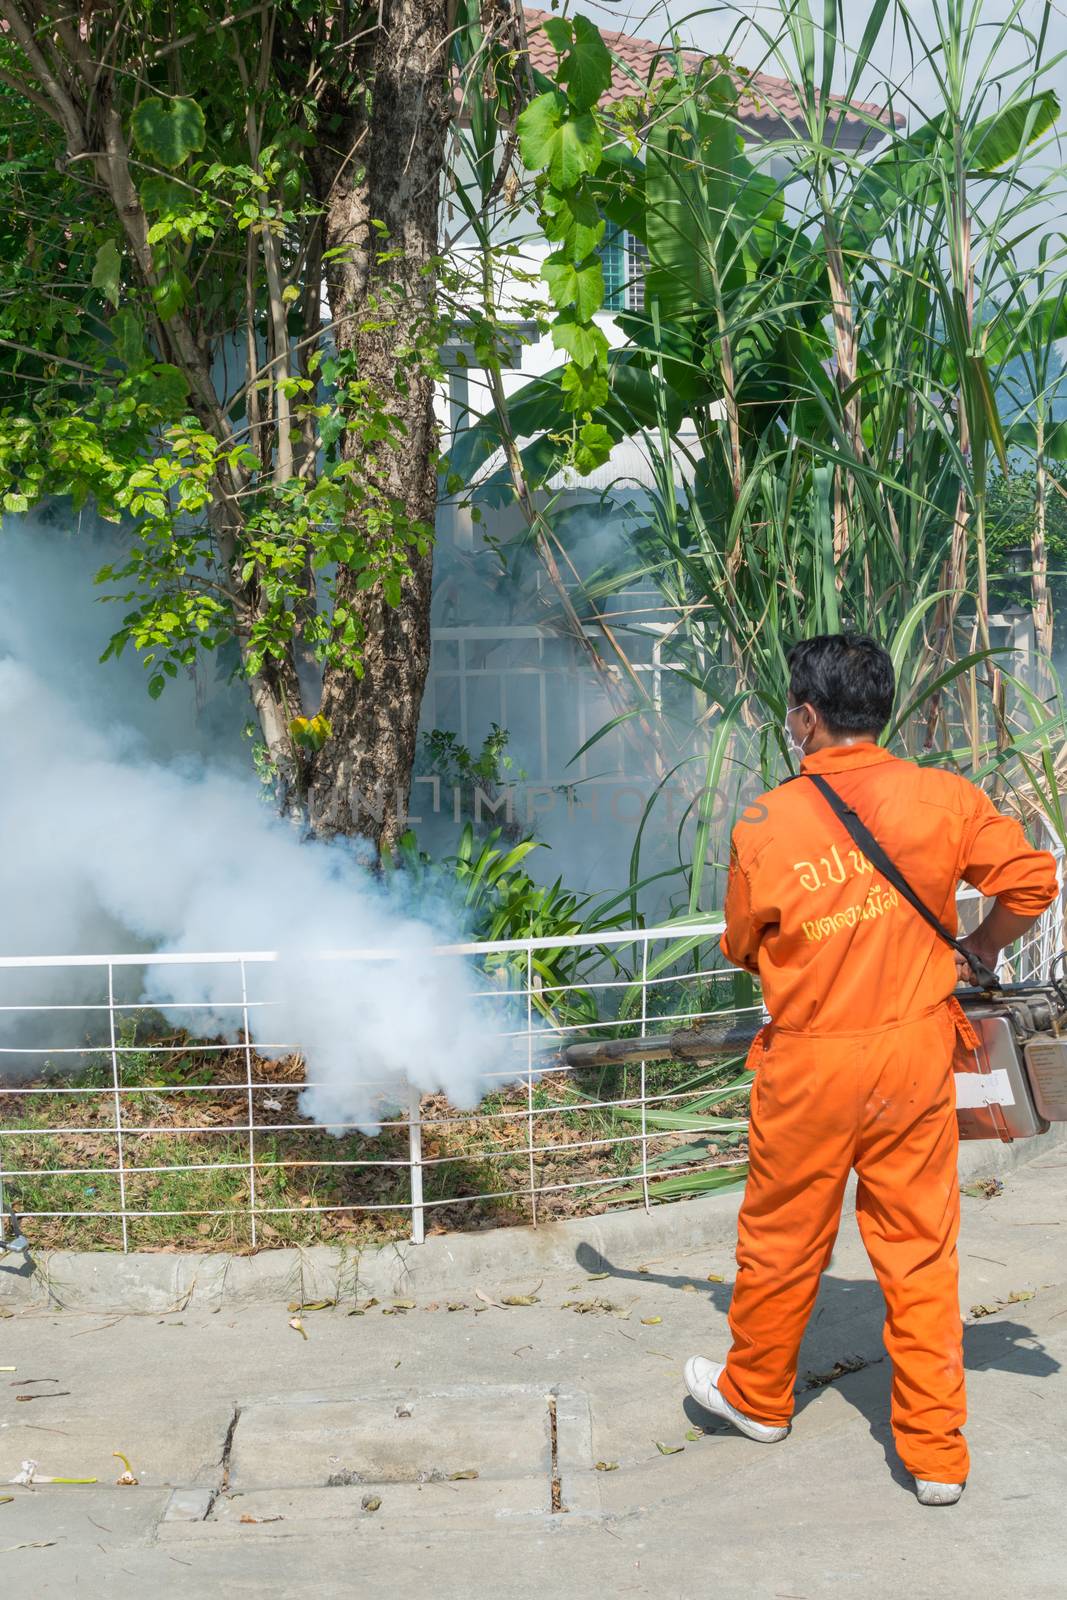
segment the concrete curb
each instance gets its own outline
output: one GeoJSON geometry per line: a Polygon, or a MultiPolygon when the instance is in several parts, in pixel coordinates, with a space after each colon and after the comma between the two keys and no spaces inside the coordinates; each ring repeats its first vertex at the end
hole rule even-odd
{"type": "MultiPolygon", "coordinates": [[[[65,1309],[116,1312],[164,1312],[191,1307],[209,1310],[273,1301],[328,1299],[343,1303],[369,1297],[440,1294],[450,1290],[469,1290],[480,1281],[521,1280],[576,1266],[593,1272],[615,1261],[716,1247],[733,1249],[741,1187],[732,1191],[654,1207],[651,1213],[629,1210],[547,1224],[432,1236],[422,1246],[395,1243],[358,1252],[330,1246],[265,1251],[245,1256],[216,1253],[50,1252],[25,1262],[15,1255],[0,1262],[0,1305],[8,1309],[65,1309]]],[[[1004,1174],[1067,1139],[1067,1124],[1056,1124],[1047,1136],[1010,1145],[976,1141],[960,1146],[960,1181],[1004,1174]]],[[[854,1210],[854,1183],[846,1194],[846,1213],[854,1210]]]]}

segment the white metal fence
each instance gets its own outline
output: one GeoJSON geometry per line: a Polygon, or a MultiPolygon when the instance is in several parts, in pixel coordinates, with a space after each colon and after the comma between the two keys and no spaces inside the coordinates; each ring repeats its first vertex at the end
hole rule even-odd
{"type": "MultiPolygon", "coordinates": [[[[298,1114],[297,1095],[315,1084],[286,1053],[298,1044],[269,1038],[272,1003],[259,980],[281,958],[270,952],[0,958],[0,975],[9,987],[0,1010],[0,1209],[16,1215],[30,1239],[85,1247],[295,1244],[374,1226],[377,1238],[403,1236],[421,1243],[427,1227],[542,1219],[618,1199],[648,1205],[664,1181],[698,1172],[709,1188],[740,1176],[743,1088],[723,1097],[739,1063],[707,1068],[646,1062],[575,1073],[559,1055],[559,1045],[578,1030],[584,1039],[671,1031],[712,1016],[759,1019],[762,1009],[746,978],[724,966],[716,948],[721,922],[440,948],[434,956],[506,972],[506,984],[485,979],[475,995],[500,1043],[500,1068],[478,1108],[464,1112],[436,1096],[374,1083],[390,1104],[376,1141],[351,1124],[322,1129],[298,1114]],[[232,980],[232,999],[209,1007],[229,1018],[228,1041],[159,1037],[158,1012],[139,997],[140,974],[147,967],[222,969],[232,980]],[[11,988],[37,980],[50,986],[76,981],[96,987],[70,1001],[10,999],[11,988]],[[151,1042],[139,1043],[130,1028],[152,1010],[157,1024],[151,1042]]],[[[1043,974],[1061,943],[1063,908],[1059,903],[1039,923],[1010,964],[1015,979],[1043,974]]],[[[403,951],[362,951],[332,956],[334,961],[404,961],[403,951]]],[[[195,1014],[199,1002],[183,1002],[177,974],[166,1009],[195,1014]]],[[[963,921],[972,923],[974,892],[964,893],[963,921]]],[[[359,1040],[353,1040],[353,1073],[359,1072],[359,1040]]]]}
{"type": "MultiPolygon", "coordinates": [[[[500,1041],[501,1068],[487,1098],[471,1112],[390,1084],[370,1085],[401,1104],[381,1118],[382,1140],[361,1139],[355,1124],[319,1129],[295,1113],[295,1092],[316,1086],[313,1074],[293,1082],[271,1071],[271,1064],[298,1045],[268,1037],[271,1001],[255,998],[255,975],[281,958],[270,952],[0,958],[0,973],[46,973],[52,982],[76,974],[96,980],[97,999],[3,1005],[4,1014],[95,1023],[97,1036],[87,1043],[22,1044],[7,1030],[0,1061],[0,1181],[6,1202],[32,1238],[35,1224],[78,1221],[81,1243],[137,1245],[148,1221],[184,1217],[194,1226],[243,1212],[250,1246],[277,1239],[276,1218],[372,1214],[401,1224],[416,1242],[438,1211],[460,1226],[462,1207],[521,1207],[531,1222],[560,1211],[559,1199],[638,1186],[647,1205],[650,1181],[693,1169],[661,1159],[675,1136],[649,1126],[657,1111],[683,1109],[701,1096],[684,1081],[697,1071],[674,1068],[675,1082],[650,1084],[645,1063],[609,1074],[599,1094],[558,1056],[559,1042],[574,1030],[573,1007],[581,1001],[584,1038],[619,1029],[620,1001],[625,1001],[624,1031],[669,1030],[724,1009],[735,976],[712,954],[723,924],[710,921],[685,927],[442,947],[435,955],[444,960],[507,963],[508,984],[486,981],[476,995],[500,1041]],[[138,1043],[125,1025],[152,1009],[144,1001],[119,998],[120,978],[147,967],[221,968],[232,976],[233,1001],[210,1003],[211,1013],[231,1016],[231,1042],[138,1043]],[[406,1193],[393,1198],[280,1201],[265,1175],[313,1168],[338,1176],[368,1174],[379,1180],[402,1178],[406,1193]],[[161,1180],[200,1173],[238,1178],[226,1205],[146,1205],[145,1194],[167,1187],[161,1180]],[[169,1081],[165,1066],[177,1058],[187,1072],[224,1059],[230,1075],[207,1072],[202,1081],[169,1081]],[[172,1114],[191,1095],[232,1113],[220,1121],[172,1114]],[[557,984],[540,975],[547,955],[591,969],[557,984]],[[145,1143],[165,1139],[180,1147],[174,1160],[144,1160],[145,1143]],[[322,1150],[285,1152],[284,1137],[322,1133],[322,1150]],[[567,1177],[558,1158],[583,1157],[579,1176],[567,1177]],[[138,1082],[146,1057],[158,1060],[161,1070],[138,1082]],[[449,1183],[449,1169],[464,1168],[466,1182],[449,1183]],[[42,1203],[49,1188],[63,1196],[63,1203],[42,1203]],[[482,1181],[472,1190],[468,1175],[473,1162],[482,1181]],[[12,1082],[11,1063],[31,1077],[12,1082]],[[283,1094],[292,1115],[266,1117],[282,1107],[283,1094]],[[93,1203],[75,1203],[79,1188],[93,1203]],[[102,1226],[117,1224],[113,1241],[102,1226]]],[[[405,960],[402,951],[340,953],[337,962],[405,960]]],[[[195,1012],[176,979],[167,1011],[195,1012]]],[[[722,1118],[709,1117],[686,1129],[688,1138],[723,1128],[722,1118]]],[[[353,1044],[353,1072],[359,1072],[358,1039],[353,1044]]]]}

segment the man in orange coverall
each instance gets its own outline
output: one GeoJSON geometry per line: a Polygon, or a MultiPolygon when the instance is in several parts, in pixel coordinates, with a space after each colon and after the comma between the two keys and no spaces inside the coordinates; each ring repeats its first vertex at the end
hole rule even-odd
{"type": "MultiPolygon", "coordinates": [[[[729,1319],[734,1340],[725,1365],[694,1356],[686,1365],[686,1387],[700,1404],[755,1439],[774,1442],[789,1433],[799,1347],[838,1228],[846,1180],[856,1168],[858,1226],[886,1301],[885,1343],[893,1365],[892,1420],[897,1449],[926,1506],[957,1502],[968,1472],[957,1252],[959,1209],[953,1056],[958,1010],[950,997],[967,966],[866,860],[815,785],[799,779],[764,795],[744,812],[733,834],[722,949],[732,963],[758,974],[771,1021],[753,1044],[749,1177],[739,1218],[738,1269],[729,1319]]],[[[991,911],[965,946],[989,966],[1053,901],[1058,888],[1053,857],[1030,846],[1019,823],[999,814],[984,793],[956,774],[896,758],[876,742],[892,714],[895,675],[889,655],[868,637],[847,633],[807,639],[792,650],[786,731],[806,773],[824,773],[921,898],[951,933],[956,929],[955,896],[961,878],[994,900],[991,911]]]]}

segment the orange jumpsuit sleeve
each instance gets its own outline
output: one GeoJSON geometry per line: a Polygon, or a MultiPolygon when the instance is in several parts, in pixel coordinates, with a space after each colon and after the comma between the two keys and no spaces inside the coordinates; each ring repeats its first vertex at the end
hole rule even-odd
{"type": "Polygon", "coordinates": [[[720,941],[720,948],[728,961],[753,973],[758,973],[758,953],[765,926],[756,919],[753,910],[751,889],[747,874],[738,857],[736,849],[732,844],[724,911],[726,929],[720,941]]]}
{"type": "Polygon", "coordinates": [[[1007,910],[1022,916],[1037,916],[1053,902],[1058,892],[1055,860],[1050,853],[1031,846],[1019,821],[998,812],[989,797],[976,790],[974,811],[964,844],[961,872],[963,879],[987,897],[996,898],[1007,910]]]}

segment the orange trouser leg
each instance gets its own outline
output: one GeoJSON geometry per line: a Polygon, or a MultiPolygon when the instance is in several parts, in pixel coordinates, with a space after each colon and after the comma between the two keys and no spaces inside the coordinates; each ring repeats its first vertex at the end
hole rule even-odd
{"type": "Polygon", "coordinates": [[[734,1341],[719,1386],[726,1399],[748,1415],[768,1423],[784,1424],[792,1417],[798,1351],[837,1232],[844,1189],[851,1168],[856,1138],[856,1098],[839,1044],[772,1032],[766,1049],[755,1053],[749,1140],[749,1175],[738,1223],[737,1273],[729,1318],[734,1341]]]}
{"type": "Polygon", "coordinates": [[[966,1411],[956,1244],[959,1224],[958,1143],[951,1064],[954,1028],[943,1013],[908,1030],[907,1049],[893,1052],[876,1087],[857,1151],[857,1216],[863,1240],[886,1301],[885,1344],[893,1365],[892,1422],[897,1451],[904,1465],[917,1477],[946,1482],[966,1482],[969,1460],[962,1432],[966,1411]]]}
{"type": "Polygon", "coordinates": [[[750,1176],[739,1220],[738,1271],[730,1316],[734,1341],[719,1388],[736,1407],[759,1420],[783,1424],[792,1416],[797,1357],[805,1328],[836,1234],[844,1185],[854,1161],[861,1175],[858,1208],[862,1234],[887,1301],[886,1343],[894,1366],[894,1429],[902,1459],[915,1475],[947,1481],[964,1481],[968,1462],[960,1430],[965,1417],[955,1244],[958,1214],[955,1119],[950,1071],[953,1025],[946,1011],[903,1027],[876,1034],[820,1039],[778,1034],[762,1057],[753,1089],[750,1176]]]}

